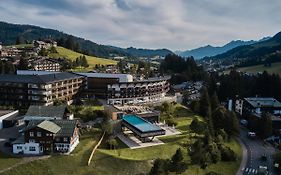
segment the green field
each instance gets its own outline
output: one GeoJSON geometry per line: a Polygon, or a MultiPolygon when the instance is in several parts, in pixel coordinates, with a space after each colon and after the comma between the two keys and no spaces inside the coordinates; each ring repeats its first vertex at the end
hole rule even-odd
{"type": "MultiPolygon", "coordinates": [[[[63,57],[67,58],[71,60],[75,60],[75,59],[83,54],[75,52],[71,50],[67,49],[63,47],[57,47],[56,49],[58,53],[55,53],[49,54],[49,56],[54,58],[63,57]]],[[[86,56],[87,62],[88,60],[89,68],[86,68],[92,70],[93,67],[97,64],[104,65],[108,65],[117,64],[117,62],[113,60],[102,58],[91,56],[86,56]]],[[[86,70],[83,68],[79,69],[79,68],[75,71],[81,71],[86,70]]]]}
{"type": "MultiPolygon", "coordinates": [[[[175,113],[179,115],[175,119],[178,124],[176,128],[182,132],[182,134],[174,136],[167,136],[159,138],[166,144],[162,145],[131,150],[118,139],[118,146],[116,150],[111,150],[105,149],[105,144],[103,143],[94,156],[90,166],[87,166],[87,161],[90,155],[92,149],[101,135],[101,131],[99,129],[95,129],[94,131],[83,133],[80,139],[80,143],[73,153],[68,156],[57,155],[45,160],[40,160],[20,166],[3,174],[9,175],[35,175],[39,174],[56,175],[106,175],[143,174],[147,174],[152,166],[152,160],[159,158],[168,159],[175,153],[178,148],[181,148],[184,153],[184,160],[189,164],[190,158],[187,153],[188,151],[186,145],[188,143],[195,138],[187,136],[190,134],[189,125],[194,117],[198,117],[191,113],[190,111],[179,106],[176,106],[177,111],[175,113]]],[[[231,147],[238,155],[239,159],[235,162],[221,162],[209,166],[204,170],[194,165],[189,165],[187,170],[182,174],[187,175],[203,175],[211,171],[217,172],[221,174],[230,175],[235,174],[240,164],[242,152],[240,146],[237,141],[231,140],[233,141],[225,143],[225,144],[231,147]]]]}
{"type": "MultiPolygon", "coordinates": [[[[260,65],[245,67],[238,68],[237,71],[251,73],[260,73],[258,72],[263,73],[261,72],[266,71],[271,74],[276,73],[274,74],[279,74],[280,77],[281,75],[281,62],[277,62],[279,63],[272,63],[271,67],[265,67],[264,65],[260,65]]],[[[227,70],[229,71],[225,71],[223,72],[227,74],[231,71],[227,70]]]]}
{"type": "Polygon", "coordinates": [[[243,67],[238,69],[238,71],[250,73],[256,73],[266,71],[269,73],[274,74],[272,73],[279,74],[281,77],[281,62],[277,62],[279,63],[272,63],[271,67],[264,67],[264,65],[259,65],[247,67],[243,67]]]}

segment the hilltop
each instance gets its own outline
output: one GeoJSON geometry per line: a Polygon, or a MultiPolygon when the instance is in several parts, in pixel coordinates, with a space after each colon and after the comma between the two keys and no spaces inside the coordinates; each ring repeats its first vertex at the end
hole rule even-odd
{"type": "Polygon", "coordinates": [[[154,50],[146,49],[139,49],[123,48],[105,45],[98,44],[92,41],[82,38],[71,35],[57,30],[39,27],[40,26],[27,25],[13,24],[4,22],[0,22],[0,41],[5,45],[14,45],[17,39],[23,43],[28,42],[32,42],[33,40],[44,39],[52,39],[58,41],[64,40],[65,41],[70,38],[74,43],[78,45],[81,52],[86,53],[93,56],[107,58],[111,58],[115,56],[141,57],[150,56],[164,56],[167,54],[172,52],[166,49],[158,49],[154,50]]]}

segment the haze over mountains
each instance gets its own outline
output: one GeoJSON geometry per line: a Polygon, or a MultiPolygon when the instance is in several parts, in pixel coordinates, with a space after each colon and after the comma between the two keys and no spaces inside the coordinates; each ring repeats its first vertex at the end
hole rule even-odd
{"type": "Polygon", "coordinates": [[[269,62],[270,63],[277,62],[281,61],[281,31],[274,36],[273,37],[266,40],[263,40],[250,45],[247,45],[239,46],[228,51],[224,53],[214,56],[206,58],[204,59],[207,60],[219,60],[224,62],[233,63],[234,61],[238,61],[243,64],[246,65],[252,65],[269,62]]]}
{"type": "Polygon", "coordinates": [[[249,45],[262,41],[269,39],[271,37],[266,37],[258,41],[250,40],[251,41],[246,41],[238,40],[232,41],[224,45],[225,46],[217,47],[209,45],[205,46],[190,50],[182,51],[176,51],[176,55],[177,54],[181,56],[186,57],[192,56],[196,59],[201,59],[201,58],[214,56],[220,54],[221,54],[239,46],[245,45],[249,45]]]}

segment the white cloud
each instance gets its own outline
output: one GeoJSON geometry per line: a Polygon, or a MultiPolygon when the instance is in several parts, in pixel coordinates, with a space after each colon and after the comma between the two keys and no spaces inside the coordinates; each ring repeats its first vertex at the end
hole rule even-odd
{"type": "Polygon", "coordinates": [[[265,0],[211,0],[200,0],[196,1],[192,0],[133,0],[47,0],[43,1],[33,0],[1,0],[0,9],[1,20],[16,23],[24,23],[33,24],[56,29],[91,40],[98,43],[126,47],[132,46],[137,47],[153,48],[188,49],[208,44],[221,45],[235,39],[245,39],[243,40],[257,39],[280,32],[281,26],[281,14],[279,9],[281,8],[281,1],[277,0],[272,0],[270,3],[265,0]]]}

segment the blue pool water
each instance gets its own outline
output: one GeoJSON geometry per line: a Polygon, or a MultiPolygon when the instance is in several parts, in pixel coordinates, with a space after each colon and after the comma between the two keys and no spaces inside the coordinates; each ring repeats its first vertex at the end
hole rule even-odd
{"type": "Polygon", "coordinates": [[[147,132],[156,131],[162,130],[161,128],[141,118],[136,115],[130,114],[122,116],[124,121],[125,121],[136,128],[143,132],[147,132]]]}

